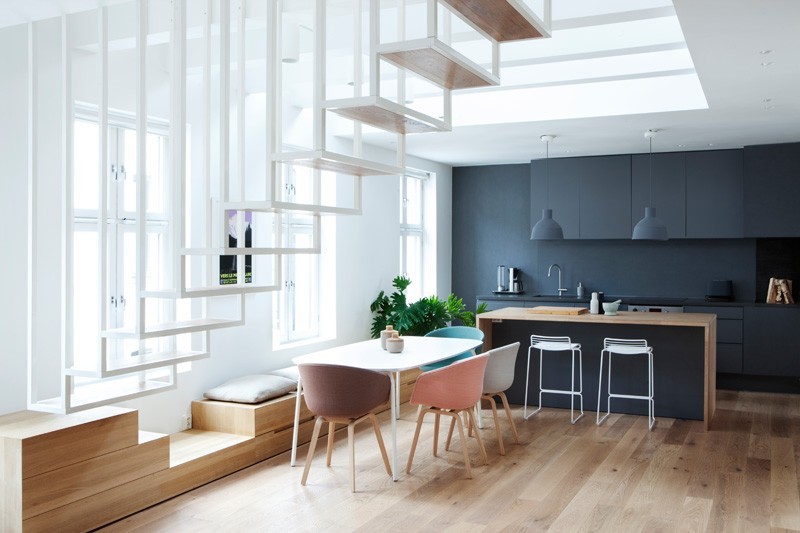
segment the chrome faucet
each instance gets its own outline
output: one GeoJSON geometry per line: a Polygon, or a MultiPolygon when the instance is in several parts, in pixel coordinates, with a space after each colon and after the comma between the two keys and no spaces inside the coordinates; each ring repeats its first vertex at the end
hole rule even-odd
{"type": "Polygon", "coordinates": [[[548,277],[551,277],[551,272],[554,267],[558,269],[558,297],[562,296],[562,293],[569,291],[567,288],[562,288],[562,271],[561,267],[557,264],[551,264],[548,270],[548,277]]]}

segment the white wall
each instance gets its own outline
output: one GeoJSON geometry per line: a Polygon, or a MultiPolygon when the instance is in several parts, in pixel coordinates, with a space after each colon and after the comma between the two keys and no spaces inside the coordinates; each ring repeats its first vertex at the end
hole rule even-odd
{"type": "MultiPolygon", "coordinates": [[[[212,332],[211,358],[193,363],[191,372],[179,374],[177,389],[122,404],[140,409],[140,427],[151,431],[174,432],[180,430],[181,416],[188,412],[191,400],[201,397],[203,391],[232,376],[278,368],[289,364],[292,356],[330,345],[368,339],[371,320],[369,305],[379,291],[389,289],[399,267],[399,178],[364,178],[363,193],[363,216],[338,216],[334,222],[336,250],[336,309],[321,309],[322,320],[336,315],[336,340],[280,351],[272,351],[272,294],[247,295],[247,323],[242,327],[212,332]]],[[[0,294],[0,336],[3,340],[3,370],[0,374],[0,414],[24,409],[26,405],[26,371],[27,349],[26,331],[27,237],[27,37],[25,25],[0,30],[0,102],[0,162],[0,219],[3,229],[0,246],[3,251],[0,272],[3,282],[0,294]]],[[[451,186],[451,169],[446,166],[409,157],[408,166],[436,173],[435,190],[435,221],[437,258],[436,292],[443,297],[450,292],[451,186]]],[[[368,148],[364,153],[387,162],[394,162],[394,153],[368,148]]],[[[186,105],[197,111],[199,91],[191,91],[186,105]]],[[[191,167],[199,168],[197,142],[191,167]]],[[[211,304],[211,308],[229,305],[229,300],[211,304]]],[[[51,228],[56,236],[58,228],[51,228]]]]}
{"type": "Polygon", "coordinates": [[[26,408],[26,380],[27,278],[27,130],[27,58],[24,52],[27,48],[27,28],[23,25],[0,31],[0,92],[0,208],[0,248],[2,255],[0,262],[0,336],[3,340],[3,348],[0,352],[3,362],[0,374],[0,414],[26,408]],[[8,53],[12,50],[18,50],[23,53],[8,53]]]}

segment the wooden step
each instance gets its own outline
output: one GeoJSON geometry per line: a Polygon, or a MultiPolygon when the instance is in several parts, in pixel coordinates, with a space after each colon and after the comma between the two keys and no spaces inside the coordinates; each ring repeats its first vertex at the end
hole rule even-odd
{"type": "Polygon", "coordinates": [[[322,106],[335,113],[353,120],[359,121],[390,132],[407,134],[451,131],[451,127],[448,123],[381,97],[375,95],[327,101],[322,106]]]}
{"type": "Polygon", "coordinates": [[[194,430],[169,435],[171,461],[175,462],[170,468],[158,471],[82,499],[32,517],[23,523],[24,531],[83,531],[93,529],[190,490],[251,465],[255,462],[254,439],[246,437],[194,430]]]}
{"type": "Polygon", "coordinates": [[[460,89],[493,86],[501,84],[499,78],[433,36],[420,39],[384,44],[379,46],[378,52],[382,58],[400,68],[410,70],[440,86],[449,89],[460,89]]]}
{"type": "Polygon", "coordinates": [[[313,150],[298,152],[286,152],[273,155],[273,160],[289,164],[296,165],[353,176],[401,175],[404,170],[398,167],[323,150],[313,150]]]}
{"type": "Polygon", "coordinates": [[[170,440],[168,435],[146,432],[139,432],[139,443],[135,446],[129,447],[25,479],[22,483],[23,502],[22,500],[23,520],[107,490],[111,488],[168,468],[170,459],[170,440]]]}
{"type": "MultiPolygon", "coordinates": [[[[550,33],[541,19],[527,6],[523,0],[498,0],[490,2],[483,0],[441,0],[494,40],[499,42],[550,37],[550,33]]],[[[545,0],[548,4],[551,0],[545,0]]]]}
{"type": "MultiPolygon", "coordinates": [[[[19,454],[14,460],[19,462],[21,480],[138,444],[138,414],[137,410],[106,406],[77,413],[64,415],[27,411],[0,416],[0,434],[5,450],[16,449],[19,454]]],[[[9,454],[5,452],[7,463],[9,454]]]]}

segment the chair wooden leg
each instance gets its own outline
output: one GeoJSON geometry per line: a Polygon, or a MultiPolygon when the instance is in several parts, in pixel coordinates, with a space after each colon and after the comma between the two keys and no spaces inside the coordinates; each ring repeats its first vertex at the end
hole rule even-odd
{"type": "Polygon", "coordinates": [[[323,418],[319,416],[316,419],[310,443],[303,474],[301,480],[301,485],[305,486],[312,461],[321,426],[323,418]]]}
{"type": "Polygon", "coordinates": [[[410,474],[410,472],[416,447],[417,445],[420,432],[424,415],[427,410],[420,410],[417,419],[417,423],[415,433],[413,438],[406,470],[406,474],[410,474]]]}
{"type": "Polygon", "coordinates": [[[470,460],[467,447],[467,442],[465,436],[463,425],[460,418],[458,413],[451,413],[455,420],[457,424],[462,446],[463,456],[464,454],[465,466],[468,479],[472,479],[472,472],[471,467],[470,460]]]}
{"type": "Polygon", "coordinates": [[[351,492],[356,492],[355,477],[355,460],[354,437],[355,422],[350,422],[347,426],[348,438],[348,442],[349,462],[351,473],[351,492]]]}
{"type": "Polygon", "coordinates": [[[334,442],[335,426],[335,422],[329,421],[328,428],[327,451],[326,462],[326,466],[329,467],[331,466],[332,451],[334,442]]]}
{"type": "Polygon", "coordinates": [[[455,419],[451,418],[451,420],[448,432],[445,448],[446,451],[449,451],[452,437],[455,425],[455,419]]]}
{"type": "MultiPolygon", "coordinates": [[[[479,432],[476,429],[475,436],[485,465],[488,465],[488,457],[479,432]]],[[[467,412],[471,420],[472,424],[477,427],[472,410],[470,408],[467,412]]]]}
{"type": "Polygon", "coordinates": [[[436,410],[435,414],[434,423],[433,447],[433,456],[436,457],[438,452],[438,442],[440,419],[440,412],[436,410]]]}
{"type": "Polygon", "coordinates": [[[509,421],[516,444],[520,444],[520,439],[516,427],[515,423],[512,417],[507,398],[504,392],[497,393],[500,397],[502,402],[509,421]]]}
{"type": "Polygon", "coordinates": [[[500,426],[496,403],[492,396],[487,396],[489,397],[485,397],[489,402],[492,412],[492,415],[494,420],[495,428],[498,441],[499,451],[500,455],[505,455],[505,451],[502,434],[500,426]]]}
{"type": "Polygon", "coordinates": [[[373,427],[378,443],[385,467],[388,475],[392,475],[391,469],[388,457],[380,429],[378,420],[374,413],[369,413],[369,417],[373,427]]]}

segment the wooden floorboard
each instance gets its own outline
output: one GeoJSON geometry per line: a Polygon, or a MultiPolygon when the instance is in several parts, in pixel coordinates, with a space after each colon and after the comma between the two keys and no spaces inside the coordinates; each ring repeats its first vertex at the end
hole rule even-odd
{"type": "MultiPolygon", "coordinates": [[[[447,426],[442,424],[439,457],[432,456],[433,417],[425,421],[410,476],[403,473],[415,425],[415,410],[404,404],[398,427],[400,481],[394,482],[385,474],[371,428],[365,426],[356,431],[356,493],[350,493],[345,434],[338,432],[331,468],[325,467],[325,440],[321,438],[306,488],[299,484],[307,445],[298,450],[300,467],[290,468],[287,452],[107,526],[103,531],[283,531],[539,531],[800,531],[800,398],[788,395],[719,391],[718,410],[710,431],[704,432],[700,422],[660,419],[652,432],[647,430],[647,418],[614,414],[597,428],[592,412],[572,426],[564,410],[546,409],[525,422],[520,408],[513,409],[522,444],[513,444],[506,423],[502,422],[507,454],[500,457],[492,420],[486,417],[482,435],[491,464],[482,466],[474,439],[468,441],[474,479],[466,479],[460,443],[456,437],[449,452],[443,449],[447,426]]],[[[388,413],[380,415],[388,445],[388,413]]]]}

